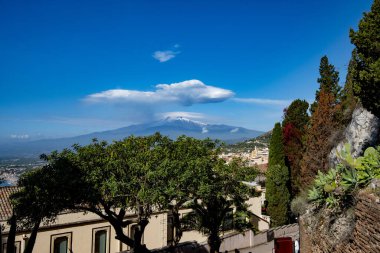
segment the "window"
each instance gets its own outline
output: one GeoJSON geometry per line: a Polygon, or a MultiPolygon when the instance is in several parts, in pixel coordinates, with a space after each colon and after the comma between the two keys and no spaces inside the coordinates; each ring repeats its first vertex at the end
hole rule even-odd
{"type": "Polygon", "coordinates": [[[93,229],[93,236],[92,234],[93,241],[92,252],[95,253],[109,253],[109,246],[110,230],[110,226],[105,227],[97,228],[93,229]]]}
{"type": "Polygon", "coordinates": [[[193,230],[196,226],[196,215],[194,211],[189,211],[191,212],[183,213],[182,216],[181,222],[182,230],[183,232],[188,231],[189,231],[193,230]]]}
{"type": "Polygon", "coordinates": [[[54,253],[67,253],[68,247],[68,237],[66,236],[61,236],[63,237],[59,237],[54,240],[54,253]]]}
{"type": "Polygon", "coordinates": [[[234,227],[234,218],[233,209],[229,209],[227,212],[223,221],[222,227],[223,231],[232,230],[234,227]]]}
{"type": "MultiPolygon", "coordinates": [[[[15,244],[15,251],[13,252],[17,253],[20,253],[21,251],[21,241],[16,241],[15,244]]],[[[7,253],[7,243],[4,243],[3,246],[3,253],[7,253]]]]}
{"type": "Polygon", "coordinates": [[[61,234],[53,235],[51,237],[51,253],[67,253],[71,252],[71,247],[72,233],[63,233],[65,234],[61,234]]]}
{"type": "Polygon", "coordinates": [[[168,215],[167,218],[167,245],[172,245],[174,241],[174,217],[172,215],[168,215]]]}

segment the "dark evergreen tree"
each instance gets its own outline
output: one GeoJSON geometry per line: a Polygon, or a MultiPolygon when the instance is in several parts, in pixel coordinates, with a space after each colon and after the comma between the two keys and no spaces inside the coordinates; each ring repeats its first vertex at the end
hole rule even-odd
{"type": "Polygon", "coordinates": [[[284,110],[284,118],[282,124],[283,127],[289,123],[290,123],[296,128],[303,132],[305,131],[305,127],[307,124],[309,120],[309,116],[307,112],[307,111],[309,107],[309,103],[308,102],[304,100],[296,99],[289,106],[289,107],[284,110]]]}
{"type": "Polygon", "coordinates": [[[364,16],[360,22],[358,28],[358,32],[351,29],[350,34],[351,41],[356,47],[353,53],[353,61],[355,62],[353,70],[353,88],[355,93],[360,99],[363,106],[380,118],[380,0],[374,0],[372,7],[370,12],[364,14],[364,16]]]}
{"type": "Polygon", "coordinates": [[[271,226],[274,227],[284,225],[288,223],[289,219],[289,212],[290,196],[289,191],[287,185],[289,178],[289,174],[288,169],[285,165],[271,165],[268,170],[267,174],[266,191],[266,196],[268,203],[268,212],[271,218],[271,226]]]}
{"type": "Polygon", "coordinates": [[[335,69],[334,65],[330,64],[327,56],[323,56],[320,61],[320,65],[319,70],[320,76],[317,80],[317,81],[320,85],[319,89],[316,92],[316,99],[314,103],[312,104],[310,109],[313,114],[318,104],[318,102],[321,90],[326,90],[324,91],[334,95],[337,104],[340,100],[340,92],[341,88],[339,85],[339,72],[335,70],[335,69]]]}
{"type": "Polygon", "coordinates": [[[285,158],[283,142],[281,125],[280,123],[276,123],[273,130],[272,135],[269,146],[269,158],[268,165],[269,167],[273,165],[279,165],[284,166],[285,164],[285,158]]]}
{"type": "Polygon", "coordinates": [[[353,58],[356,50],[354,50],[352,54],[353,56],[350,60],[346,77],[346,80],[344,88],[342,89],[341,96],[341,102],[343,113],[343,122],[346,126],[347,125],[351,119],[352,113],[355,108],[357,104],[358,100],[354,93],[353,89],[354,81],[353,75],[356,68],[356,62],[353,58]]]}
{"type": "Polygon", "coordinates": [[[289,205],[290,197],[288,188],[289,186],[289,174],[288,169],[285,165],[285,158],[281,125],[280,123],[276,123],[272,133],[272,137],[270,141],[269,158],[269,167],[267,172],[266,187],[267,188],[266,195],[268,202],[268,212],[271,217],[271,226],[278,226],[286,224],[288,221],[289,209],[289,205]]]}

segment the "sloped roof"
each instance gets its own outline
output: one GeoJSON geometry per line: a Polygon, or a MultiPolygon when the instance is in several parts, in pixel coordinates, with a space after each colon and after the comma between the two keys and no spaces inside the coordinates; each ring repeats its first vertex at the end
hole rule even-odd
{"type": "Polygon", "coordinates": [[[0,221],[8,220],[11,217],[12,213],[12,206],[10,200],[10,195],[18,191],[19,189],[19,187],[12,186],[8,186],[6,187],[0,187],[0,221]]]}

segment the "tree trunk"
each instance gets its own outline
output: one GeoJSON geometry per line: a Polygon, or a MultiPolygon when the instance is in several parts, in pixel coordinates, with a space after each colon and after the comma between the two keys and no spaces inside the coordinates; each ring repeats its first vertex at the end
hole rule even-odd
{"type": "Polygon", "coordinates": [[[116,239],[129,246],[129,247],[133,247],[134,245],[134,240],[133,240],[124,234],[123,228],[121,224],[117,221],[113,219],[107,219],[110,223],[114,229],[116,234],[115,239],[116,239]]]}
{"type": "Polygon", "coordinates": [[[17,224],[16,220],[16,216],[17,215],[13,214],[9,221],[10,227],[10,228],[7,240],[7,251],[5,252],[15,252],[15,240],[17,224]]]}
{"type": "Polygon", "coordinates": [[[172,213],[173,217],[173,226],[175,229],[175,234],[174,245],[177,245],[181,239],[183,234],[183,232],[181,226],[180,219],[179,208],[177,207],[173,207],[172,213]]]}
{"type": "Polygon", "coordinates": [[[208,238],[208,243],[210,247],[210,253],[219,253],[220,246],[221,244],[221,240],[218,234],[219,233],[212,232],[208,238]]]}
{"type": "Polygon", "coordinates": [[[144,253],[151,252],[146,248],[146,244],[142,244],[142,237],[144,233],[146,225],[147,226],[149,222],[149,221],[145,219],[142,219],[135,228],[134,233],[134,242],[133,251],[131,252],[138,253],[144,253]]]}
{"type": "Polygon", "coordinates": [[[42,221],[37,221],[34,226],[31,233],[30,237],[24,251],[24,253],[32,253],[35,243],[37,235],[38,230],[40,226],[40,222],[42,221]]]}
{"type": "Polygon", "coordinates": [[[146,245],[140,245],[136,247],[129,252],[133,253],[150,253],[151,251],[146,248],[146,245]]]}

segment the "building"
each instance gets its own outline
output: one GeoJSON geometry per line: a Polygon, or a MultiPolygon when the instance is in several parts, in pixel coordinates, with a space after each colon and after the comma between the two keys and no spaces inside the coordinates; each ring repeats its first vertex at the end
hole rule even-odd
{"type": "MultiPolygon", "coordinates": [[[[79,253],[114,253],[129,250],[128,246],[123,244],[115,238],[115,232],[110,224],[96,215],[91,213],[75,212],[66,212],[59,215],[54,223],[50,224],[41,224],[37,237],[34,249],[34,252],[41,253],[64,253],[68,252],[79,253]]],[[[165,247],[169,243],[173,236],[170,222],[171,216],[166,212],[157,212],[152,216],[144,234],[143,241],[149,249],[165,247]]],[[[9,197],[11,194],[17,191],[17,187],[0,187],[0,223],[2,230],[1,246],[4,253],[6,253],[6,245],[9,228],[7,221],[12,214],[12,209],[9,197]]],[[[256,226],[261,230],[269,228],[268,222],[261,218],[261,203],[260,196],[249,200],[251,206],[251,210],[257,217],[257,222],[256,226]]],[[[29,231],[19,231],[16,236],[16,253],[22,253],[28,240],[30,233],[29,231]]],[[[206,236],[196,231],[185,231],[181,241],[194,241],[203,242],[207,240],[206,236]]],[[[133,232],[133,224],[125,228],[125,233],[130,237],[133,232]]],[[[191,210],[182,210],[182,216],[191,210]]],[[[130,213],[125,216],[133,216],[134,214],[130,213]]]]}

